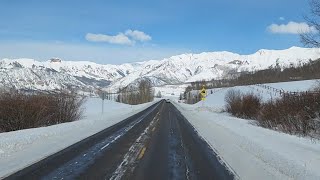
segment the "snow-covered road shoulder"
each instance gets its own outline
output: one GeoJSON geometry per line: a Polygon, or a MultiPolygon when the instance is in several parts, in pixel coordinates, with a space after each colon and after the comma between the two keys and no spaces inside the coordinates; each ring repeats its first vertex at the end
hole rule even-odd
{"type": "Polygon", "coordinates": [[[84,118],[78,121],[46,127],[22,130],[4,133],[0,133],[0,179],[14,172],[43,159],[71,145],[96,133],[121,121],[145,109],[155,103],[156,101],[144,104],[132,106],[114,102],[112,101],[104,101],[104,109],[102,114],[102,103],[101,99],[93,98],[89,98],[85,104],[84,118]]]}
{"type": "Polygon", "coordinates": [[[240,179],[320,179],[320,141],[313,141],[308,138],[303,138],[286,134],[263,128],[253,125],[251,121],[241,119],[232,117],[225,113],[219,113],[211,112],[206,109],[202,109],[197,106],[178,103],[173,103],[190,122],[198,132],[209,144],[229,167],[238,175],[240,179]]]}

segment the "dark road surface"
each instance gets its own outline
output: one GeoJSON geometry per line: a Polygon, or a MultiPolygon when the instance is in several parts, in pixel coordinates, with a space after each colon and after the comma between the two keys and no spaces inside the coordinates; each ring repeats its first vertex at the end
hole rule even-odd
{"type": "Polygon", "coordinates": [[[123,121],[77,143],[65,149],[6,178],[7,179],[115,179],[160,180],[171,179],[197,179],[201,180],[220,179],[234,179],[233,174],[228,171],[226,167],[222,165],[214,152],[204,140],[198,136],[198,134],[191,125],[172,104],[162,101],[123,121]]]}

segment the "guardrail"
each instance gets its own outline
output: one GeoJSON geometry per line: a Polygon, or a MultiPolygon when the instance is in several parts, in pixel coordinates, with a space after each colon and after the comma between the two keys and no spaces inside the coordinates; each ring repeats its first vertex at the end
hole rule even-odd
{"type": "Polygon", "coordinates": [[[281,96],[296,96],[311,95],[309,96],[314,95],[312,96],[319,95],[320,93],[320,91],[298,91],[300,92],[296,91],[286,91],[282,89],[278,89],[264,84],[255,84],[255,85],[270,91],[277,93],[281,96]]]}

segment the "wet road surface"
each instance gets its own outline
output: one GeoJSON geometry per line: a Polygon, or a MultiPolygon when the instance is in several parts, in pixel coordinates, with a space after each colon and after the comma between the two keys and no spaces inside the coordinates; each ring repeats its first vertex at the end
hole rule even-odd
{"type": "Polygon", "coordinates": [[[172,104],[161,100],[160,102],[129,118],[65,149],[6,178],[7,179],[115,179],[130,179],[145,180],[186,179],[234,179],[233,175],[220,161],[216,154],[204,140],[200,137],[193,127],[172,104]]]}

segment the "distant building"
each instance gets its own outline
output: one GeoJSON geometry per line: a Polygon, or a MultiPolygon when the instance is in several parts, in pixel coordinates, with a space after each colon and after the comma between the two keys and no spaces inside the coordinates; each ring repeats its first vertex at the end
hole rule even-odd
{"type": "Polygon", "coordinates": [[[62,60],[58,58],[51,58],[50,61],[52,63],[59,62],[59,64],[62,60]]]}

